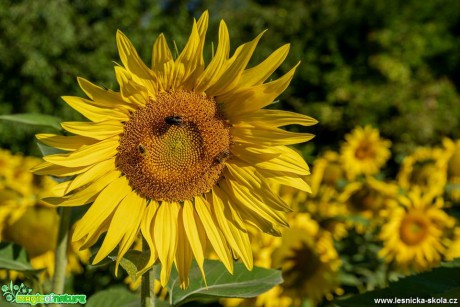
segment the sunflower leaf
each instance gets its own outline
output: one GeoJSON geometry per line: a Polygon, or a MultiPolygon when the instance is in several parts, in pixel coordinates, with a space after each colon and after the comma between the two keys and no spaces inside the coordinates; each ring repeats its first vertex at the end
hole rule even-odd
{"type": "MultiPolygon", "coordinates": [[[[149,260],[150,255],[149,252],[144,252],[136,250],[129,250],[123,257],[120,261],[121,266],[128,274],[133,281],[136,281],[145,271],[149,268],[145,268],[149,260]]],[[[116,261],[117,257],[116,255],[110,255],[107,257],[113,261],[116,261]]]]}
{"type": "Polygon", "coordinates": [[[124,288],[118,287],[115,287],[98,292],[93,295],[87,300],[86,307],[112,306],[135,307],[140,306],[140,298],[135,294],[131,292],[124,288]]]}
{"type": "Polygon", "coordinates": [[[1,115],[0,120],[5,120],[24,124],[29,125],[47,127],[53,128],[57,130],[62,130],[60,125],[61,119],[48,115],[41,114],[37,113],[22,113],[18,114],[1,115]]]}
{"type": "Polygon", "coordinates": [[[25,249],[16,244],[10,243],[0,243],[0,269],[12,270],[22,272],[26,274],[30,274],[33,275],[38,273],[43,270],[37,270],[32,267],[29,262],[25,249]]]}
{"type": "Polygon", "coordinates": [[[351,306],[355,307],[373,305],[377,303],[377,299],[383,299],[382,303],[391,303],[395,304],[400,303],[428,303],[430,299],[432,304],[441,303],[443,299],[458,298],[460,291],[460,279],[452,277],[460,275],[460,267],[441,267],[431,271],[407,277],[396,282],[391,283],[387,288],[371,291],[345,299],[337,299],[334,303],[339,306],[351,306]],[[412,299],[415,297],[416,301],[407,300],[406,302],[401,299],[412,299]],[[402,300],[395,303],[395,298],[402,300]]]}
{"type": "Polygon", "coordinates": [[[248,298],[257,296],[269,290],[282,282],[281,272],[277,270],[255,267],[249,272],[242,263],[235,263],[233,275],[229,273],[221,262],[214,260],[205,260],[204,267],[206,275],[207,286],[203,280],[199,268],[194,261],[189,275],[190,280],[190,284],[188,288],[184,290],[179,288],[179,278],[177,272],[173,269],[169,283],[169,287],[170,291],[169,296],[170,304],[174,306],[190,301],[201,300],[215,300],[222,297],[243,298],[248,298]]]}

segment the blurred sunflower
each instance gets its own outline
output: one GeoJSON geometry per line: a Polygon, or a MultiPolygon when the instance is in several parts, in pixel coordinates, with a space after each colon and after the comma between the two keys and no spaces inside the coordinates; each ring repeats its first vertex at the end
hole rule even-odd
{"type": "Polygon", "coordinates": [[[391,154],[390,149],[391,141],[380,138],[379,130],[371,127],[372,126],[365,126],[364,128],[360,127],[355,128],[351,133],[345,136],[346,142],[342,145],[341,152],[341,158],[348,177],[351,180],[355,179],[357,175],[373,175],[378,173],[380,169],[386,162],[390,158],[391,154]]]}
{"type": "Polygon", "coordinates": [[[447,191],[450,197],[456,202],[460,202],[460,139],[455,141],[445,138],[443,142],[444,147],[447,153],[448,158],[447,167],[447,180],[449,185],[449,189],[447,191]]]}
{"type": "MultiPolygon", "coordinates": [[[[387,182],[381,181],[373,177],[368,176],[364,180],[352,182],[348,184],[338,198],[338,201],[345,204],[349,214],[363,217],[369,221],[373,227],[382,221],[379,217],[383,215],[387,208],[390,199],[392,199],[398,196],[399,190],[397,185],[387,182]]],[[[350,220],[348,224],[354,227],[357,231],[361,233],[366,230],[367,226],[366,224],[354,222],[350,220]]]]}
{"type": "Polygon", "coordinates": [[[430,190],[438,195],[443,193],[447,178],[447,154],[440,148],[433,148],[419,147],[412,154],[404,158],[400,169],[397,176],[398,184],[404,189],[408,190],[416,187],[423,190],[430,190]]]}
{"type": "Polygon", "coordinates": [[[439,263],[443,255],[446,251],[446,232],[452,230],[456,220],[448,215],[442,210],[444,203],[442,197],[437,197],[432,193],[428,193],[422,194],[419,189],[415,189],[409,192],[407,196],[401,196],[397,199],[401,206],[395,206],[389,216],[390,220],[383,226],[380,234],[380,238],[384,244],[383,248],[379,251],[379,256],[385,259],[386,262],[394,262],[397,268],[404,272],[411,271],[422,271],[431,267],[439,263]]]}
{"type": "Polygon", "coordinates": [[[160,278],[163,287],[167,282],[174,262],[179,273],[181,287],[188,287],[188,274],[193,254],[203,274],[204,249],[207,239],[229,272],[233,269],[232,255],[240,257],[248,269],[252,269],[253,261],[246,224],[253,224],[262,231],[280,236],[280,228],[288,225],[283,213],[291,209],[268,186],[269,180],[303,189],[309,189],[303,178],[309,174],[309,168],[300,155],[286,146],[311,140],[312,134],[288,132],[278,127],[294,124],[309,126],[317,121],[307,116],[285,111],[263,109],[285,90],[292,78],[297,65],[279,79],[264,83],[288,55],[289,45],[282,46],[260,64],[248,69],[246,67],[263,33],[251,41],[238,47],[230,58],[229,34],[224,20],[220,22],[218,47],[214,56],[206,67],[203,58],[203,49],[209,14],[205,12],[193,25],[191,35],[182,52],[174,59],[163,35],[158,37],[153,46],[151,69],[144,64],[131,43],[121,32],[117,32],[117,46],[123,66],[115,66],[115,73],[121,92],[103,89],[82,78],[78,78],[80,86],[90,99],[75,97],[62,97],[68,104],[88,118],[91,122],[68,122],[61,125],[74,136],[43,135],[36,136],[42,143],[70,152],[43,157],[46,162],[34,169],[37,174],[60,176],[77,175],[74,179],[60,184],[54,189],[55,195],[46,199],[49,203],[62,206],[77,206],[93,203],[76,227],[73,240],[83,240],[84,247],[92,246],[103,233],[108,232],[93,262],[98,263],[119,245],[117,265],[140,232],[145,239],[151,252],[148,267],[158,259],[162,266],[160,278]]]}
{"type": "MultiPolygon", "coordinates": [[[[33,268],[38,269],[44,269],[40,276],[41,280],[52,277],[54,270],[54,251],[56,244],[59,219],[56,209],[44,203],[39,199],[57,184],[49,178],[34,175],[30,172],[30,168],[40,163],[40,159],[32,157],[25,157],[18,155],[13,155],[7,151],[3,151],[2,155],[15,163],[7,163],[1,174],[10,174],[6,176],[0,175],[4,183],[3,187],[0,191],[0,241],[5,242],[13,242],[22,246],[26,250],[33,268]]],[[[68,273],[81,271],[81,262],[89,261],[88,251],[77,251],[76,247],[69,244],[67,256],[69,260],[67,268],[68,273]]],[[[17,272],[4,272],[0,274],[4,279],[8,274],[10,279],[14,279],[18,276],[17,272]]]]}
{"type": "Polygon", "coordinates": [[[451,244],[450,243],[446,254],[446,260],[450,261],[455,259],[456,258],[460,258],[460,227],[456,227],[453,232],[453,236],[451,244]]]}
{"type": "Polygon", "coordinates": [[[337,188],[341,181],[346,179],[345,175],[345,171],[340,160],[339,154],[333,151],[326,151],[326,152],[316,159],[315,159],[312,172],[311,179],[312,195],[315,196],[318,192],[321,186],[329,186],[333,188],[337,188]]]}
{"type": "MultiPolygon", "coordinates": [[[[280,239],[281,243],[275,248],[272,254],[272,267],[281,268],[283,275],[284,283],[280,286],[283,290],[280,299],[283,297],[290,297],[294,300],[292,306],[301,306],[303,300],[307,299],[314,305],[318,304],[323,298],[331,299],[334,292],[341,293],[339,288],[338,273],[341,263],[338,255],[334,247],[332,237],[330,233],[322,230],[316,222],[310,218],[309,214],[299,213],[292,217],[291,224],[291,228],[283,231],[283,237],[280,239]]],[[[272,302],[278,298],[266,295],[264,302],[272,302]]]]}

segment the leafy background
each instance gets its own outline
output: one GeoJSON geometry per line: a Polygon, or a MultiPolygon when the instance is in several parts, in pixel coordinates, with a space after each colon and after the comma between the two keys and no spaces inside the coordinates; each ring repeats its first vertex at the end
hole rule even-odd
{"type": "MultiPolygon", "coordinates": [[[[264,29],[269,29],[256,51],[253,62],[258,62],[284,43],[291,42],[291,53],[274,77],[281,75],[300,60],[301,64],[289,89],[280,97],[284,108],[311,115],[321,121],[316,128],[315,150],[336,146],[343,135],[357,125],[372,124],[380,128],[384,136],[392,140],[398,153],[403,153],[416,144],[434,144],[439,142],[440,135],[459,138],[460,114],[458,90],[460,83],[460,2],[444,0],[420,1],[354,1],[350,0],[274,1],[239,0],[235,1],[110,1],[106,0],[86,1],[14,1],[0,0],[0,114],[35,112],[55,115],[64,120],[74,120],[79,117],[58,97],[62,95],[83,95],[76,83],[76,75],[116,90],[112,61],[117,61],[115,38],[116,29],[121,29],[133,42],[146,62],[150,61],[152,42],[163,31],[172,47],[174,41],[180,50],[188,37],[191,17],[198,17],[204,9],[210,10],[210,26],[207,50],[211,50],[210,41],[216,43],[218,23],[223,17],[229,25],[232,48],[253,38],[264,29]]],[[[5,122],[0,124],[0,146],[34,154],[38,153],[33,141],[33,131],[5,122]]]]}

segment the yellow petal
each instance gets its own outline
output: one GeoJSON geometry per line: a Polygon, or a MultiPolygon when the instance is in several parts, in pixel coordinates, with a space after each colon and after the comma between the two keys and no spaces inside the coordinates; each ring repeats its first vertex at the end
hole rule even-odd
{"type": "Polygon", "coordinates": [[[257,171],[254,167],[246,165],[243,163],[227,163],[227,168],[224,173],[226,177],[235,179],[238,183],[244,186],[260,199],[267,205],[271,207],[276,210],[288,212],[288,211],[292,211],[286,203],[277,195],[272,192],[270,188],[261,177],[262,177],[257,171]]]}
{"type": "Polygon", "coordinates": [[[270,160],[279,156],[281,153],[272,149],[272,147],[262,146],[256,146],[255,144],[241,143],[234,143],[231,148],[231,154],[236,157],[246,162],[250,165],[270,160]]]}
{"type": "Polygon", "coordinates": [[[130,103],[139,107],[143,107],[149,100],[149,93],[152,97],[156,93],[148,92],[146,87],[142,83],[137,77],[122,67],[116,66],[115,69],[115,73],[117,81],[120,87],[121,94],[124,100],[130,103]]]}
{"type": "Polygon", "coordinates": [[[287,87],[292,79],[292,78],[299,63],[287,73],[278,79],[268,83],[262,84],[232,92],[222,96],[216,97],[217,101],[223,104],[223,108],[228,117],[231,119],[235,116],[241,114],[256,111],[272,103],[276,97],[278,97],[287,87]]]}
{"type": "Polygon", "coordinates": [[[122,32],[118,30],[116,35],[117,41],[117,45],[120,57],[123,64],[127,70],[134,74],[139,78],[142,79],[142,83],[151,94],[155,95],[157,91],[156,82],[155,83],[156,78],[154,74],[144,63],[140,58],[137,52],[132,44],[126,36],[122,32]]]}
{"type": "Polygon", "coordinates": [[[82,222],[78,224],[73,235],[73,239],[77,241],[88,235],[91,236],[97,229],[98,225],[102,224],[105,220],[109,218],[116,209],[120,203],[132,190],[125,176],[122,176],[111,182],[97,197],[93,204],[89,208],[85,215],[82,218],[82,222]]]}
{"type": "Polygon", "coordinates": [[[99,142],[95,144],[81,147],[80,149],[69,154],[57,154],[45,156],[44,160],[52,163],[58,165],[70,167],[91,165],[108,159],[114,157],[117,153],[117,148],[119,144],[118,137],[114,137],[99,142]]]}
{"type": "Polygon", "coordinates": [[[222,232],[230,246],[235,252],[242,260],[246,267],[251,270],[253,266],[253,259],[251,247],[249,239],[248,234],[245,228],[241,229],[235,226],[231,221],[227,219],[226,215],[224,214],[225,206],[220,197],[216,193],[212,193],[212,206],[214,214],[222,232]]]}
{"type": "Polygon", "coordinates": [[[185,89],[192,90],[195,88],[198,76],[202,74],[205,65],[203,55],[203,48],[204,48],[206,32],[208,27],[209,15],[206,10],[199,19],[197,23],[197,27],[199,38],[199,42],[197,46],[197,49],[194,56],[195,58],[192,65],[194,68],[190,70],[190,72],[183,81],[183,86],[185,89]]]}
{"type": "Polygon", "coordinates": [[[195,208],[197,213],[205,229],[210,242],[219,258],[223,263],[229,272],[233,274],[233,263],[231,255],[225,240],[222,234],[214,222],[211,214],[210,207],[209,203],[200,196],[196,196],[195,199],[195,208]]]}
{"type": "Polygon", "coordinates": [[[230,201],[230,199],[226,193],[220,188],[217,185],[212,188],[212,193],[216,193],[217,196],[221,199],[223,203],[227,206],[225,211],[223,212],[226,214],[226,218],[236,224],[238,228],[242,229],[246,229],[246,226],[238,210],[238,208],[235,208],[235,204],[230,201]]]}
{"type": "Polygon", "coordinates": [[[79,97],[67,96],[63,96],[62,99],[74,109],[90,120],[96,122],[111,120],[125,121],[129,119],[127,109],[121,108],[105,108],[97,106],[90,101],[79,97]]]}
{"type": "MultiPolygon", "coordinates": [[[[129,214],[132,218],[124,222],[130,225],[125,228],[127,229],[126,233],[120,243],[117,258],[115,270],[115,274],[117,275],[119,264],[123,257],[133,245],[138,235],[143,216],[146,208],[146,200],[138,196],[134,191],[126,197],[124,201],[130,206],[131,206],[129,214]]],[[[141,274],[141,272],[138,273],[141,274]]]]}
{"type": "Polygon", "coordinates": [[[121,134],[123,131],[123,127],[122,123],[118,121],[113,120],[111,121],[107,121],[92,123],[94,122],[64,122],[60,125],[66,130],[72,133],[86,137],[98,140],[102,140],[121,134]]]}
{"type": "Polygon", "coordinates": [[[289,145],[301,143],[306,142],[314,138],[314,135],[307,133],[300,133],[287,131],[277,128],[267,129],[251,127],[232,126],[231,129],[231,133],[235,142],[240,142],[252,144],[256,144],[268,146],[289,145]]]}
{"type": "Polygon", "coordinates": [[[254,112],[242,114],[238,116],[233,117],[232,120],[235,123],[246,123],[250,125],[265,127],[277,127],[289,125],[296,125],[309,126],[314,125],[318,123],[318,121],[308,116],[297,113],[286,111],[265,109],[261,109],[254,112]]]}
{"type": "Polygon", "coordinates": [[[175,202],[162,202],[157,212],[155,222],[154,239],[160,261],[162,265],[160,276],[161,285],[165,287],[168,282],[174,258],[177,249],[178,239],[178,222],[179,204],[175,202]]]}
{"type": "Polygon", "coordinates": [[[284,214],[267,206],[264,202],[259,199],[247,188],[232,180],[226,180],[227,188],[234,193],[234,199],[238,201],[240,205],[245,207],[249,209],[258,215],[262,218],[273,224],[281,226],[288,227],[288,224],[285,218],[284,214]]]}
{"type": "Polygon", "coordinates": [[[161,33],[154,43],[152,51],[152,67],[154,71],[162,71],[163,69],[164,64],[172,60],[173,60],[173,58],[164,35],[162,34],[161,33]]]}
{"type": "Polygon", "coordinates": [[[150,249],[150,257],[148,263],[144,269],[151,267],[155,262],[158,256],[153,240],[154,226],[154,218],[159,206],[158,202],[154,201],[155,200],[150,200],[142,221],[141,224],[141,232],[150,249]]]}
{"type": "Polygon", "coordinates": [[[221,187],[224,192],[227,196],[231,203],[234,205],[244,221],[254,226],[260,230],[274,236],[281,236],[281,232],[278,228],[278,225],[269,220],[272,219],[261,215],[257,212],[247,206],[242,199],[237,196],[232,188],[229,184],[224,181],[221,187]]]}
{"type": "Polygon", "coordinates": [[[199,54],[200,38],[196,22],[194,21],[191,34],[187,43],[183,50],[175,62],[176,68],[180,68],[175,70],[176,75],[174,79],[173,88],[179,88],[184,85],[184,81],[191,75],[196,68],[199,63],[201,54],[199,54]]]}
{"type": "Polygon", "coordinates": [[[272,184],[279,184],[289,186],[305,192],[312,193],[311,188],[304,178],[300,176],[295,174],[268,170],[264,169],[258,169],[258,173],[259,172],[272,184]]]}
{"type": "Polygon", "coordinates": [[[83,78],[79,77],[78,76],[77,80],[81,88],[89,98],[93,100],[92,104],[105,108],[125,108],[131,111],[134,110],[133,106],[123,100],[120,93],[105,89],[94,84],[83,78]]]}
{"type": "Polygon", "coordinates": [[[183,206],[183,211],[182,216],[184,227],[185,233],[189,242],[194,256],[202,274],[204,281],[205,279],[205,273],[203,268],[204,260],[205,242],[199,234],[198,225],[199,219],[196,215],[195,211],[192,204],[189,200],[185,200],[183,206]]]}
{"type": "Polygon", "coordinates": [[[94,201],[99,193],[103,189],[110,183],[117,179],[121,175],[119,171],[116,170],[108,173],[84,189],[77,192],[69,196],[63,197],[53,197],[45,198],[42,200],[51,205],[68,206],[79,206],[87,204],[94,201]]]}
{"type": "MultiPolygon", "coordinates": [[[[135,236],[131,233],[137,234],[140,225],[140,221],[145,208],[145,202],[137,196],[136,192],[130,191],[121,201],[114,211],[107,234],[99,250],[94,259],[93,264],[97,264],[106,257],[109,253],[113,251],[117,245],[121,242],[123,238],[128,237],[130,241],[129,248],[134,241],[135,236]]],[[[116,276],[119,262],[127,250],[120,247],[118,254],[115,272],[116,276]]],[[[111,200],[106,206],[110,205],[111,200]]]]}
{"type": "Polygon", "coordinates": [[[38,175],[51,175],[59,177],[73,176],[74,175],[79,174],[84,172],[92,166],[74,167],[65,167],[53,164],[49,162],[44,162],[32,168],[31,171],[32,172],[38,175]]]}
{"type": "Polygon", "coordinates": [[[112,170],[116,169],[115,162],[115,158],[112,158],[101,162],[94,165],[84,173],[77,176],[74,180],[70,181],[70,184],[66,192],[67,193],[84,186],[89,183],[97,180],[112,170]]]}
{"type": "Polygon", "coordinates": [[[178,242],[177,251],[175,257],[175,262],[177,270],[179,277],[179,283],[182,290],[188,288],[189,283],[189,279],[188,277],[192,262],[192,250],[187,238],[186,232],[184,227],[183,218],[184,213],[182,207],[179,212],[178,227],[178,242]]]}
{"type": "Polygon", "coordinates": [[[79,136],[66,136],[51,134],[37,134],[36,137],[40,142],[48,146],[68,151],[74,151],[85,145],[91,145],[98,141],[87,137],[79,136]]]}
{"type": "Polygon", "coordinates": [[[286,44],[278,49],[274,52],[266,59],[258,65],[252,68],[245,70],[241,76],[238,87],[240,88],[252,86],[262,84],[284,61],[289,51],[289,44],[286,44]]]}
{"type": "Polygon", "coordinates": [[[263,161],[255,164],[256,167],[273,171],[277,171],[296,174],[301,175],[309,175],[310,173],[309,167],[302,157],[294,150],[288,147],[284,146],[272,147],[272,150],[279,152],[281,154],[276,157],[270,160],[263,161]]]}
{"type": "Polygon", "coordinates": [[[215,56],[214,56],[209,64],[199,78],[196,85],[196,91],[201,92],[205,91],[218,80],[220,76],[223,72],[223,67],[227,60],[229,55],[230,45],[229,35],[227,27],[224,21],[221,20],[219,28],[219,34],[218,45],[215,56]]]}
{"type": "Polygon", "coordinates": [[[261,37],[265,31],[260,34],[252,41],[244,44],[237,48],[231,60],[232,64],[228,66],[222,74],[217,82],[206,90],[206,93],[212,96],[216,96],[223,95],[228,92],[232,90],[238,83],[241,75],[243,71],[246,67],[261,37]]]}

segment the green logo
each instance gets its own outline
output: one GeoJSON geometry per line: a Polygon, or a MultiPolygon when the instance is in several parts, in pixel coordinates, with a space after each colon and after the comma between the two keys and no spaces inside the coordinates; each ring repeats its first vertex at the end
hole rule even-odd
{"type": "Polygon", "coordinates": [[[86,295],[76,294],[77,295],[61,294],[53,294],[55,293],[43,294],[38,293],[34,294],[31,294],[32,290],[33,289],[29,288],[22,283],[18,286],[13,284],[11,280],[9,285],[3,285],[1,289],[5,298],[7,302],[19,304],[28,304],[32,305],[41,304],[86,304],[86,295]]]}

